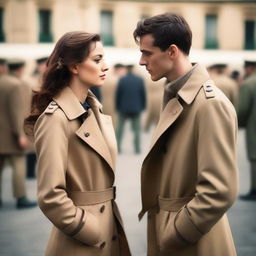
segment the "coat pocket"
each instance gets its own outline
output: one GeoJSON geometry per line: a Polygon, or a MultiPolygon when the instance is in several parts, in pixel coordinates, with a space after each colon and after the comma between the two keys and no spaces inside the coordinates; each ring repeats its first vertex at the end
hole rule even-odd
{"type": "Polygon", "coordinates": [[[160,209],[158,214],[156,216],[156,225],[157,241],[159,249],[161,253],[176,251],[180,250],[187,247],[190,244],[184,240],[178,232],[175,226],[175,221],[178,216],[180,211],[183,209],[187,202],[189,202],[193,197],[188,197],[176,199],[163,198],[159,197],[159,205],[160,209]]]}
{"type": "Polygon", "coordinates": [[[93,246],[97,244],[100,240],[100,227],[98,217],[94,215],[94,214],[87,210],[85,210],[85,222],[83,226],[79,232],[72,237],[88,245],[93,246]]]}

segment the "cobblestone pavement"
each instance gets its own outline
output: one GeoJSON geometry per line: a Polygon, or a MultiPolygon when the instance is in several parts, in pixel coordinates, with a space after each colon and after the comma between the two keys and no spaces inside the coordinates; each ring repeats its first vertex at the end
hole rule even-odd
{"type": "MultiPolygon", "coordinates": [[[[11,169],[7,166],[3,175],[3,198],[4,204],[0,211],[0,256],[39,256],[43,255],[49,234],[51,226],[48,220],[46,219],[38,208],[26,210],[16,210],[15,205],[15,201],[12,197],[11,184],[11,169]]],[[[140,198],[140,167],[148,148],[152,132],[142,135],[143,147],[142,154],[138,155],[133,155],[132,144],[132,136],[127,125],[125,137],[123,143],[124,147],[123,154],[118,157],[116,181],[117,189],[117,202],[122,213],[130,245],[134,256],[146,256],[146,225],[145,218],[139,223],[137,217],[141,205],[140,198]]],[[[255,218],[256,206],[256,202],[245,202],[238,199],[228,213],[230,224],[239,256],[256,256],[256,223],[255,218]]],[[[238,160],[240,172],[240,193],[246,193],[248,188],[249,181],[248,170],[248,163],[246,159],[244,143],[244,133],[240,130],[238,144],[239,148],[238,155],[238,160]]],[[[36,199],[36,180],[27,180],[28,196],[33,199],[36,199]]]]}

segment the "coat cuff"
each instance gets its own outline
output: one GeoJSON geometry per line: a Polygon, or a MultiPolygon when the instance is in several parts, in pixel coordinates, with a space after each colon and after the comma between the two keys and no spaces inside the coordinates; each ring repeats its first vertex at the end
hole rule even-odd
{"type": "Polygon", "coordinates": [[[192,221],[186,208],[182,208],[184,209],[177,215],[175,222],[175,228],[177,232],[184,240],[189,242],[190,243],[194,243],[198,241],[203,235],[203,234],[196,226],[192,221]]]}

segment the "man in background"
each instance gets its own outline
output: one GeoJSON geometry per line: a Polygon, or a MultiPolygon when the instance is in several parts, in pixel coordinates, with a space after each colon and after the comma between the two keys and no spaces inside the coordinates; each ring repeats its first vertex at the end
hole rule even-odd
{"type": "Polygon", "coordinates": [[[141,128],[140,123],[140,116],[141,112],[145,109],[146,105],[146,93],[144,84],[144,80],[139,76],[133,73],[133,65],[127,65],[127,74],[120,79],[117,88],[115,98],[116,110],[118,113],[118,122],[116,132],[119,153],[122,153],[121,144],[125,123],[127,120],[131,121],[132,130],[134,135],[134,151],[137,155],[141,152],[140,137],[141,128]]]}
{"type": "Polygon", "coordinates": [[[209,73],[211,77],[215,83],[227,97],[235,107],[236,108],[238,103],[239,85],[232,79],[228,76],[227,71],[227,64],[223,63],[218,63],[211,65],[208,69],[209,73]]]}
{"type": "Polygon", "coordinates": [[[245,74],[244,79],[240,88],[240,92],[238,112],[238,117],[239,127],[245,128],[246,132],[246,138],[247,156],[250,163],[250,186],[248,194],[239,196],[242,200],[256,200],[256,61],[245,61],[244,66],[245,74]]]}
{"type": "MultiPolygon", "coordinates": [[[[23,131],[23,125],[25,114],[30,102],[30,96],[27,94],[30,88],[26,88],[21,78],[23,70],[24,62],[19,60],[13,60],[8,62],[8,66],[10,74],[9,75],[5,72],[0,75],[0,153],[0,204],[2,207],[2,173],[6,162],[9,162],[13,172],[12,176],[13,194],[16,199],[16,207],[19,209],[32,207],[36,206],[36,202],[31,201],[26,197],[25,178],[25,150],[28,145],[28,141],[23,131]]],[[[2,60],[0,65],[5,67],[6,62],[2,60]]],[[[4,68],[0,68],[3,70],[8,70],[4,68]]]]}

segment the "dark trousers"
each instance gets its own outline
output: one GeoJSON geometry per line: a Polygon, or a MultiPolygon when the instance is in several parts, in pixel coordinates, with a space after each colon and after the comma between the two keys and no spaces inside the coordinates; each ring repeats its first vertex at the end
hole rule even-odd
{"type": "Polygon", "coordinates": [[[118,118],[117,128],[116,133],[118,148],[118,152],[121,153],[121,141],[123,136],[124,126],[126,121],[129,120],[131,121],[131,126],[134,136],[134,150],[136,154],[139,153],[140,153],[140,114],[125,114],[119,113],[118,118]]]}
{"type": "Polygon", "coordinates": [[[28,178],[32,178],[36,177],[36,170],[35,172],[36,168],[36,155],[33,151],[32,153],[28,153],[26,156],[26,175],[28,178]]]}

